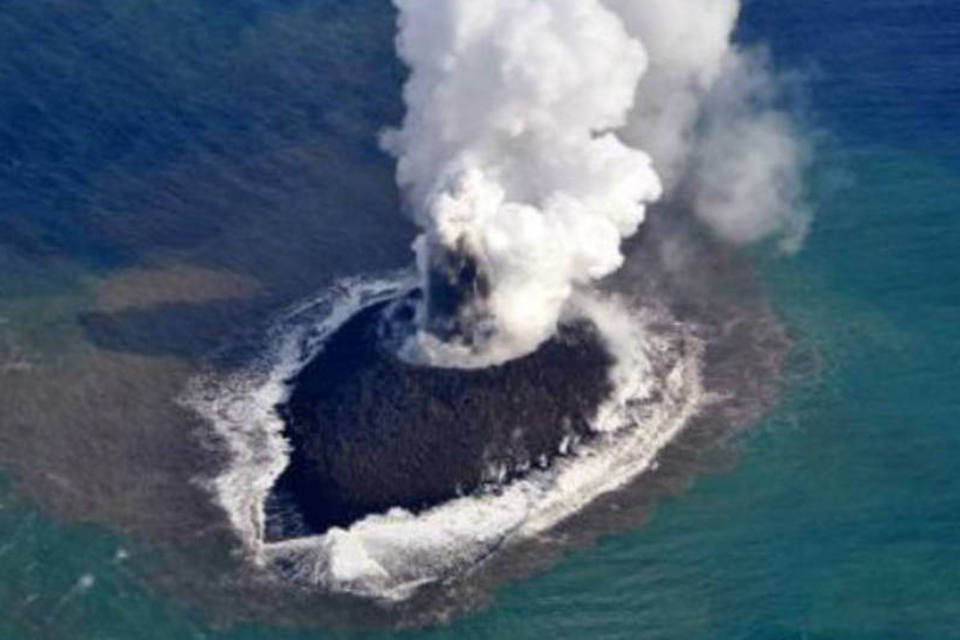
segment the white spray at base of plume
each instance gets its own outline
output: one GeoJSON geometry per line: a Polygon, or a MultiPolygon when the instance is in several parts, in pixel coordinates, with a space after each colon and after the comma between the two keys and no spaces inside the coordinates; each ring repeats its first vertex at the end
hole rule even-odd
{"type": "Polygon", "coordinates": [[[438,366],[484,367],[529,353],[553,334],[570,296],[621,267],[620,243],[643,223],[646,205],[661,197],[661,172],[668,199],[681,193],[692,212],[720,237],[738,244],[776,236],[786,251],[800,246],[810,219],[801,205],[800,177],[807,153],[790,118],[776,107],[778,84],[760,53],[732,43],[740,0],[393,0],[399,11],[398,53],[411,71],[404,93],[407,113],[401,129],[385,133],[383,145],[398,158],[397,178],[423,234],[414,245],[424,282],[435,253],[464,251],[475,259],[489,286],[479,344],[446,341],[421,329],[407,351],[438,366]]]}

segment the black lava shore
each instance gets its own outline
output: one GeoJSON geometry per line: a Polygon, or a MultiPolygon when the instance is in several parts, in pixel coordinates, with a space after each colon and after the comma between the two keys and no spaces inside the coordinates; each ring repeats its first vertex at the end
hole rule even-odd
{"type": "Polygon", "coordinates": [[[559,454],[565,438],[590,439],[590,422],[601,402],[610,395],[609,371],[612,361],[593,325],[583,322],[566,327],[535,353],[499,366],[476,370],[444,369],[414,365],[399,359],[380,337],[383,316],[390,303],[379,303],[360,311],[330,336],[323,350],[291,380],[290,399],[278,408],[285,421],[285,434],[292,448],[289,466],[278,480],[267,505],[269,539],[282,539],[346,526],[366,516],[399,507],[415,512],[518,478],[532,468],[549,465],[559,454]]]}

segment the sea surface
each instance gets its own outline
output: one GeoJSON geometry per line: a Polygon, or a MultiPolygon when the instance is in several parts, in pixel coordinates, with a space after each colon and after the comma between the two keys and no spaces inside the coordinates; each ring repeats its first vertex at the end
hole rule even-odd
{"type": "Polygon", "coordinates": [[[807,185],[816,223],[800,254],[783,258],[759,250],[751,257],[793,342],[780,406],[737,440],[737,456],[722,470],[698,475],[682,493],[660,502],[646,526],[602,539],[528,578],[498,588],[479,611],[436,628],[367,632],[280,628],[245,620],[247,612],[201,606],[156,578],[169,545],[206,547],[204,494],[182,478],[204,455],[172,401],[197,363],[232,335],[259,331],[273,310],[296,302],[339,277],[405,266],[413,230],[400,214],[390,161],[377,150],[376,132],[400,119],[402,71],[393,53],[393,15],[387,0],[164,0],[8,0],[0,5],[0,469],[0,640],[298,640],[336,638],[483,638],[937,640],[960,638],[960,139],[960,5],[951,0],[749,0],[738,39],[765,43],[787,80],[817,150],[807,185]]]}

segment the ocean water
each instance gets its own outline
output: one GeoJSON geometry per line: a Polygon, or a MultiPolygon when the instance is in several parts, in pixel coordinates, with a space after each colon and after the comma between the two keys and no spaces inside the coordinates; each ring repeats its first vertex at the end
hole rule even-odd
{"type": "Polygon", "coordinates": [[[313,639],[345,637],[769,639],[960,639],[960,484],[955,475],[960,451],[960,68],[960,9],[948,0],[868,0],[853,2],[754,0],[746,5],[740,39],[767,42],[778,67],[797,70],[796,85],[818,150],[808,183],[816,221],[802,252],[787,259],[756,253],[755,264],[794,343],[784,374],[787,389],[781,406],[737,440],[737,457],[724,470],[695,477],[687,491],[661,502],[646,525],[571,552],[549,569],[497,589],[483,609],[436,629],[368,633],[272,627],[201,606],[152,576],[169,544],[204,545],[202,497],[180,486],[184,472],[175,461],[199,455],[170,402],[192,365],[233,332],[256,331],[270,310],[297,300],[335,277],[402,266],[412,231],[398,214],[391,165],[376,149],[375,132],[401,114],[390,10],[382,0],[135,3],[14,0],[0,7],[0,466],[8,478],[0,497],[0,639],[313,639]]]}

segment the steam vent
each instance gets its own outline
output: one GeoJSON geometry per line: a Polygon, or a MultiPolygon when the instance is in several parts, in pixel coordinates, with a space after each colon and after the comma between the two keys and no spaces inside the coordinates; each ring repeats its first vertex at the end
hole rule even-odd
{"type": "Polygon", "coordinates": [[[589,422],[611,390],[607,375],[612,362],[594,327],[586,322],[565,327],[534,354],[495,367],[473,370],[432,368],[410,364],[396,357],[391,326],[395,325],[398,305],[386,301],[359,311],[328,339],[324,349],[292,380],[289,401],[278,408],[285,421],[285,434],[292,447],[289,466],[278,480],[267,505],[267,537],[274,540],[321,532],[335,526],[346,527],[368,515],[400,507],[416,513],[462,495],[488,490],[520,477],[533,468],[549,466],[561,453],[563,440],[591,438],[589,422]]]}

